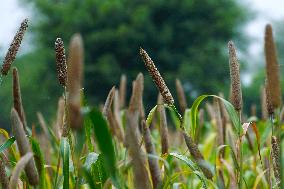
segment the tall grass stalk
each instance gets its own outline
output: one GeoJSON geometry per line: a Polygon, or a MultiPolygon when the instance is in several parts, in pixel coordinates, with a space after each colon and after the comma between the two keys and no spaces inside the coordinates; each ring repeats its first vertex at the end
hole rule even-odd
{"type": "Polygon", "coordinates": [[[243,157],[242,138],[242,132],[241,134],[242,128],[241,119],[242,99],[242,95],[240,77],[239,65],[235,47],[233,42],[229,41],[228,43],[229,55],[230,72],[231,82],[231,100],[234,107],[238,114],[239,120],[239,131],[238,135],[239,145],[239,162],[240,166],[239,177],[239,188],[242,188],[243,178],[243,157]]]}
{"type": "Polygon", "coordinates": [[[183,135],[184,140],[191,154],[197,163],[204,174],[208,179],[212,179],[213,176],[211,171],[207,168],[209,167],[204,166],[205,162],[204,158],[199,149],[197,143],[196,145],[191,137],[191,136],[186,133],[183,123],[183,119],[179,112],[176,109],[174,105],[174,100],[169,89],[168,88],[165,82],[160,73],[156,67],[154,63],[149,56],[146,51],[141,48],[140,49],[140,54],[143,60],[148,71],[162,96],[165,103],[168,104],[171,109],[175,112],[179,119],[180,123],[180,128],[183,135]]]}

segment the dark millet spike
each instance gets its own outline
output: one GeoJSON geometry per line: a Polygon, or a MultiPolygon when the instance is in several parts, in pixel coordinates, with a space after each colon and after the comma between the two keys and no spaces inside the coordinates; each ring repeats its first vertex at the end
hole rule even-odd
{"type": "Polygon", "coordinates": [[[140,54],[144,62],[147,69],[153,80],[160,92],[163,98],[164,102],[170,105],[172,105],[174,104],[174,100],[164,80],[160,74],[154,63],[149,56],[146,51],[141,48],[140,49],[140,54]]]}
{"type": "Polygon", "coordinates": [[[66,86],[67,80],[67,66],[65,52],[64,44],[61,38],[57,38],[55,42],[55,46],[56,60],[56,64],[57,74],[59,82],[62,86],[66,86]]]}
{"type": "Polygon", "coordinates": [[[28,26],[28,19],[24,19],[19,29],[13,39],[12,43],[11,43],[9,48],[2,65],[1,72],[2,75],[7,75],[13,62],[15,59],[17,53],[20,46],[25,32],[28,26]]]}

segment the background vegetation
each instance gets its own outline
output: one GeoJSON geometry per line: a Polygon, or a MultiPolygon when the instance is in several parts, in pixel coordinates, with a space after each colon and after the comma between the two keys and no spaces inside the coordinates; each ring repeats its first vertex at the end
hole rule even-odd
{"type": "MultiPolygon", "coordinates": [[[[246,7],[233,0],[206,0],[201,3],[197,0],[188,1],[184,0],[177,1],[173,0],[146,0],[142,1],[124,0],[110,0],[104,1],[96,0],[72,1],[54,0],[22,0],[25,7],[33,7],[33,15],[30,19],[31,26],[28,31],[32,37],[29,45],[33,47],[33,51],[17,59],[20,75],[25,79],[22,83],[23,100],[29,121],[35,122],[35,111],[41,111],[48,117],[53,116],[52,110],[56,105],[57,97],[61,95],[59,88],[54,81],[55,75],[55,65],[54,42],[57,37],[62,37],[67,46],[72,33],[80,32],[83,36],[85,52],[85,86],[87,95],[92,103],[102,103],[111,85],[118,84],[121,74],[127,74],[129,84],[139,71],[146,71],[137,55],[137,51],[141,45],[153,56],[159,69],[168,83],[169,87],[173,89],[175,78],[181,79],[188,98],[191,99],[203,93],[216,94],[220,91],[227,92],[229,87],[228,78],[228,63],[226,45],[228,40],[234,39],[241,50],[245,50],[247,45],[242,29],[250,14],[246,7]],[[34,86],[42,85],[41,91],[34,86]],[[23,68],[28,65],[28,69],[23,68]],[[43,108],[41,104],[46,104],[43,108]]],[[[157,91],[150,83],[150,77],[145,77],[145,93],[144,98],[149,109],[156,101],[157,91]]],[[[11,93],[11,82],[7,81],[2,88],[0,96],[0,102],[6,101],[1,108],[4,113],[10,112],[11,102],[7,98],[11,93]]],[[[8,119],[0,116],[0,124],[6,124],[8,119]]]]}

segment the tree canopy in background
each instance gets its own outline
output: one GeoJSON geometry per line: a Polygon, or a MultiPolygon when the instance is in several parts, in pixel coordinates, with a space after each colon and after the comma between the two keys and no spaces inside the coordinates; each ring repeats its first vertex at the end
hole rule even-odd
{"type": "MultiPolygon", "coordinates": [[[[81,0],[22,0],[23,4],[28,7],[32,6],[35,14],[29,19],[32,26],[29,30],[33,37],[31,41],[33,52],[20,58],[20,64],[19,71],[21,78],[29,78],[29,82],[25,81],[22,90],[30,99],[23,99],[24,105],[29,118],[34,121],[35,111],[43,111],[47,116],[55,115],[56,102],[62,91],[57,81],[55,66],[54,44],[56,37],[62,37],[68,54],[68,45],[70,36],[77,32],[81,33],[84,39],[85,57],[85,90],[88,100],[93,103],[103,102],[110,88],[114,85],[118,85],[121,74],[127,74],[129,86],[133,78],[140,72],[146,72],[142,61],[139,56],[139,46],[143,47],[153,59],[172,91],[174,91],[175,78],[180,78],[184,86],[187,94],[190,98],[203,93],[215,93],[227,90],[229,85],[229,77],[228,58],[226,46],[229,39],[234,39],[239,44],[245,44],[241,30],[247,20],[248,12],[246,7],[233,0],[180,0],[81,0]]],[[[144,99],[150,107],[155,104],[157,92],[149,76],[146,74],[144,99]]],[[[4,91],[0,96],[1,100],[10,94],[7,83],[4,91]]],[[[7,113],[10,109],[11,104],[7,103],[4,108],[7,113]]],[[[8,121],[1,117],[0,122],[8,121]]]]}

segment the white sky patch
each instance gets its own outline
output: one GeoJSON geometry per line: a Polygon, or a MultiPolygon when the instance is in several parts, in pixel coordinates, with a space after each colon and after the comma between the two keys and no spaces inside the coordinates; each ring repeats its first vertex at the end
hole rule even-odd
{"type": "Polygon", "coordinates": [[[0,30],[0,52],[5,52],[8,48],[20,24],[24,19],[28,17],[28,13],[23,9],[25,8],[20,7],[17,0],[1,0],[0,13],[0,21],[1,25],[0,30]]]}

